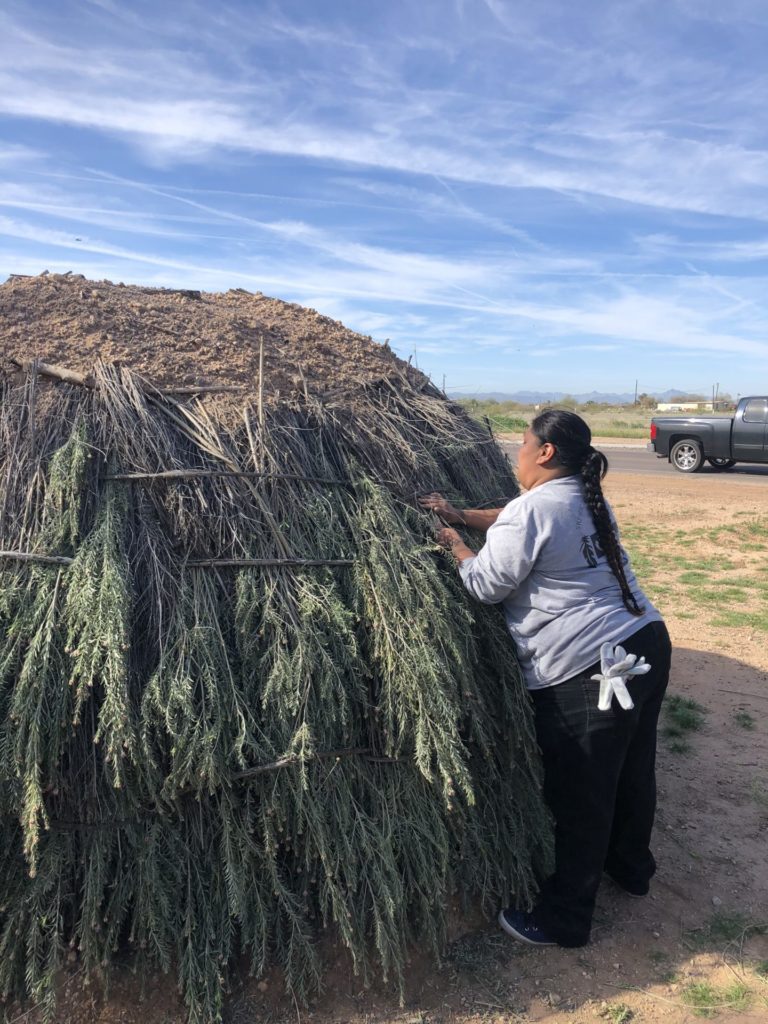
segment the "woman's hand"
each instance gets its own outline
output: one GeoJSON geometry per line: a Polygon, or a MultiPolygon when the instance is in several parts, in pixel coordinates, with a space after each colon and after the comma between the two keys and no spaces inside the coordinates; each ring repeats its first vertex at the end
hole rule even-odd
{"type": "Polygon", "coordinates": [[[437,543],[443,547],[450,550],[454,548],[458,544],[463,545],[463,541],[459,533],[455,530],[449,527],[445,527],[437,531],[436,536],[437,543]]]}
{"type": "Polygon", "coordinates": [[[436,533],[436,537],[437,543],[448,550],[460,566],[466,559],[474,557],[476,553],[468,547],[458,532],[450,527],[445,527],[440,529],[436,533]]]}
{"type": "Polygon", "coordinates": [[[436,491],[426,495],[420,496],[418,500],[420,505],[426,510],[430,510],[437,514],[440,519],[447,523],[460,523],[464,522],[464,518],[461,512],[451,505],[445,497],[436,491]]]}

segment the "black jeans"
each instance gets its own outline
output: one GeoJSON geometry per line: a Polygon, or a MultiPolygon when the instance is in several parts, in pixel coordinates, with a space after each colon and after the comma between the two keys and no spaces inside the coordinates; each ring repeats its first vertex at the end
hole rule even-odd
{"type": "Polygon", "coordinates": [[[614,697],[609,711],[598,711],[599,683],[589,678],[600,671],[599,663],[561,684],[533,691],[537,737],[544,763],[544,797],[553,814],[555,825],[555,872],[543,884],[533,913],[536,924],[562,946],[580,946],[588,942],[597,890],[604,870],[626,887],[644,890],[655,871],[655,862],[649,846],[656,805],[655,763],[657,722],[669,675],[671,647],[665,624],[654,621],[620,644],[629,652],[645,656],[652,667],[648,674],[631,678],[627,685],[635,705],[632,710],[622,710],[614,697]]]}

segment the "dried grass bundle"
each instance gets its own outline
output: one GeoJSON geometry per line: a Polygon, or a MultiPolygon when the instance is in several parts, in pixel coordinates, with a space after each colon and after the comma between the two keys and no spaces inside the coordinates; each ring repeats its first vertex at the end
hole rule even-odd
{"type": "Polygon", "coordinates": [[[245,952],[256,975],[277,960],[298,998],[315,988],[321,975],[314,942],[319,929],[333,927],[363,975],[375,964],[399,981],[410,941],[442,947],[449,896],[458,890],[493,906],[512,890],[524,901],[549,847],[530,712],[506,629],[497,611],[471,604],[430,539],[430,519],[415,508],[415,494],[436,489],[473,506],[516,493],[509,467],[492,439],[430,385],[399,372],[347,394],[244,407],[238,421],[218,419],[212,402],[172,400],[126,369],[99,363],[85,385],[45,382],[34,363],[22,380],[0,385],[0,992],[52,1001],[55,975],[68,945],[76,949],[87,973],[106,977],[117,952],[128,946],[139,965],[176,972],[193,1023],[219,1019],[230,963],[245,952]]]}

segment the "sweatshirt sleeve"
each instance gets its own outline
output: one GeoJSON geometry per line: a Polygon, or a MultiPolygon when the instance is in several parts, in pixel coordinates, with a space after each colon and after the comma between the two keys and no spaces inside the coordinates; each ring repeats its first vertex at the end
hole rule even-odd
{"type": "Polygon", "coordinates": [[[540,552],[544,539],[542,531],[538,528],[530,507],[518,500],[510,503],[493,526],[488,530],[485,544],[477,555],[463,561],[459,568],[462,580],[467,590],[481,603],[492,604],[501,602],[517,589],[531,572],[540,552]]]}

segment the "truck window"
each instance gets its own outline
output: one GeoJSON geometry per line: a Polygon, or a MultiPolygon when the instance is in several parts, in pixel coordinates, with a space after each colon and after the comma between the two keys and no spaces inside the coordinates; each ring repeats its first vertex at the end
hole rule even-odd
{"type": "Polygon", "coordinates": [[[764,399],[753,399],[746,403],[744,410],[743,418],[745,422],[764,422],[766,418],[766,408],[764,399]]]}

